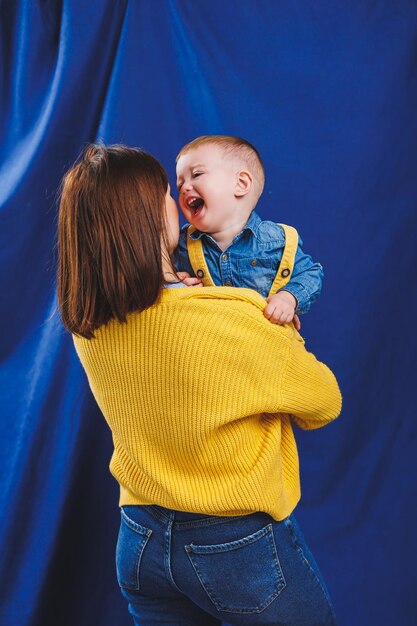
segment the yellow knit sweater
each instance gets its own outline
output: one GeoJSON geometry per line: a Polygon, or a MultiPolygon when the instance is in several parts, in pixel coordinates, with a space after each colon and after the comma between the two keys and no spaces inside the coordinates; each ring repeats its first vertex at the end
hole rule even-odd
{"type": "Polygon", "coordinates": [[[163,289],[159,303],[140,313],[130,314],[125,324],[112,321],[99,329],[91,341],[74,335],[74,343],[94,396],[112,431],[114,447],[109,469],[121,486],[119,504],[155,504],[173,509],[217,515],[239,515],[264,510],[278,521],[290,514],[300,498],[298,457],[291,422],[305,429],[319,428],[337,417],[341,408],[341,395],[335,378],[330,370],[305,349],[303,340],[292,325],[275,326],[263,317],[264,299],[253,290],[238,288],[210,287],[206,288],[163,289]]]}

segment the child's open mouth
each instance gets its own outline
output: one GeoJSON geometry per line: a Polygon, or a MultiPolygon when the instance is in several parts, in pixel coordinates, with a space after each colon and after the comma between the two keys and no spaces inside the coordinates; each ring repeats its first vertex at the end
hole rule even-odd
{"type": "Polygon", "coordinates": [[[193,211],[194,215],[195,216],[199,214],[199,213],[202,209],[204,205],[204,202],[202,198],[196,197],[194,197],[187,201],[187,206],[193,211]]]}

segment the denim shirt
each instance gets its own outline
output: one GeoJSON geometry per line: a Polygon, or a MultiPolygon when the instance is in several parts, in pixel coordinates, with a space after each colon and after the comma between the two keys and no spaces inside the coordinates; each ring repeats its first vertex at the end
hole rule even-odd
{"type": "MultiPolygon", "coordinates": [[[[253,210],[243,230],[233,240],[226,250],[221,249],[211,235],[196,230],[190,235],[194,239],[201,239],[208,268],[215,284],[219,286],[227,286],[244,287],[254,289],[266,298],[269,293],[281,260],[285,243],[284,231],[278,224],[271,221],[263,221],[253,210]]],[[[324,268],[318,263],[314,263],[311,257],[302,251],[302,242],[299,236],[299,243],[296,253],[294,267],[291,279],[283,289],[293,294],[297,300],[296,313],[304,313],[308,311],[312,302],[320,296],[324,268]]],[[[188,255],[186,239],[188,223],[181,230],[178,246],[175,251],[174,256],[177,271],[184,271],[195,277],[188,255]]]]}

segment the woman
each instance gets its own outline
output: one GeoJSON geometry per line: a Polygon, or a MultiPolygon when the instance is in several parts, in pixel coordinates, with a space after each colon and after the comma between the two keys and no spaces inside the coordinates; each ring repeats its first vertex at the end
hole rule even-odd
{"type": "Polygon", "coordinates": [[[73,333],[75,346],[95,397],[111,429],[115,446],[109,469],[120,485],[121,523],[116,552],[117,577],[135,624],[218,625],[224,620],[231,624],[307,626],[336,624],[325,584],[292,514],[300,496],[298,460],[291,422],[305,429],[321,427],[340,414],[341,399],[336,380],[328,368],[305,350],[303,341],[292,325],[274,326],[263,316],[264,300],[253,290],[221,287],[187,288],[179,281],[171,258],[179,237],[177,209],[161,164],[144,151],[120,146],[91,145],[63,180],[58,232],[59,256],[58,294],[64,326],[73,333]]]}

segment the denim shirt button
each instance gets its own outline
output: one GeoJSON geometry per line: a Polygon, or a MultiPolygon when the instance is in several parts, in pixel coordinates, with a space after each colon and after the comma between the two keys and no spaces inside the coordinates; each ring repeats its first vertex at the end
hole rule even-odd
{"type": "Polygon", "coordinates": [[[257,260],[252,260],[251,262],[251,266],[256,266],[257,264],[257,260]]]}
{"type": "Polygon", "coordinates": [[[227,259],[227,254],[223,254],[221,258],[222,258],[223,261],[226,261],[227,259]]]}

